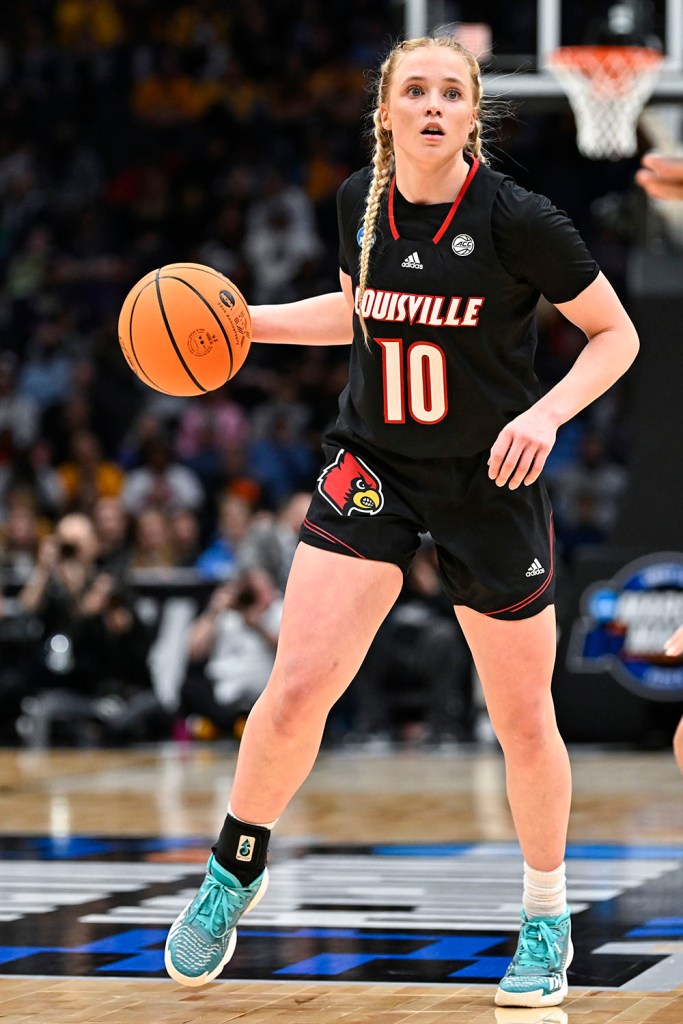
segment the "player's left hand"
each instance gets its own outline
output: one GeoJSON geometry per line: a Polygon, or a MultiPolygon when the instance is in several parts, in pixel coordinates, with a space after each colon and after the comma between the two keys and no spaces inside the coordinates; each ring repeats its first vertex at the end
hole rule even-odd
{"type": "Polygon", "coordinates": [[[533,407],[506,425],[500,433],[492,447],[488,462],[490,479],[494,480],[499,488],[507,485],[514,490],[523,483],[528,486],[534,483],[541,474],[547,457],[555,442],[557,426],[547,415],[537,408],[533,407]]]}

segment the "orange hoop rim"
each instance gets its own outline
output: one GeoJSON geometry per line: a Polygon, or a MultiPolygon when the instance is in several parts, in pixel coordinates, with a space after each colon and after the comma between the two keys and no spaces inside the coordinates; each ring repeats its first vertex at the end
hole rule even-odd
{"type": "Polygon", "coordinates": [[[608,69],[615,66],[616,59],[620,60],[621,70],[628,68],[636,74],[640,71],[653,69],[663,62],[663,55],[660,51],[647,47],[612,45],[577,45],[557,48],[549,57],[550,63],[556,66],[579,71],[585,74],[590,74],[598,68],[608,69]]]}

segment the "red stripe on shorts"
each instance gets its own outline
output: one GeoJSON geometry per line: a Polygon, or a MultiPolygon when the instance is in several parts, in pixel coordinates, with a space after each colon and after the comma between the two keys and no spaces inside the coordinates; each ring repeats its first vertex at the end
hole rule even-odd
{"type": "Polygon", "coordinates": [[[323,539],[346,548],[359,558],[367,560],[365,556],[332,534],[305,518],[304,525],[312,532],[318,535],[323,539]]]}

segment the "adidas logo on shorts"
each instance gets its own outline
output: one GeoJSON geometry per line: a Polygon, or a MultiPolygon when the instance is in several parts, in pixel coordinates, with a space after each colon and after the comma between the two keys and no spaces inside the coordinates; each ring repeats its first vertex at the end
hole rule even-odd
{"type": "Polygon", "coordinates": [[[536,557],[529,567],[526,573],[526,577],[530,577],[544,574],[545,570],[537,558],[536,557]]]}
{"type": "Polygon", "coordinates": [[[420,261],[417,251],[411,254],[402,262],[401,266],[407,268],[419,269],[423,269],[423,265],[420,261]]]}

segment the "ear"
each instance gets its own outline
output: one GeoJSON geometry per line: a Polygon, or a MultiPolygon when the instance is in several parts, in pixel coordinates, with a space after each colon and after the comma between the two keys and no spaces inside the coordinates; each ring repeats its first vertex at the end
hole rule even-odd
{"type": "Polygon", "coordinates": [[[387,107],[385,104],[380,104],[379,113],[380,111],[380,120],[383,128],[388,131],[392,131],[391,122],[391,116],[387,107]]]}

